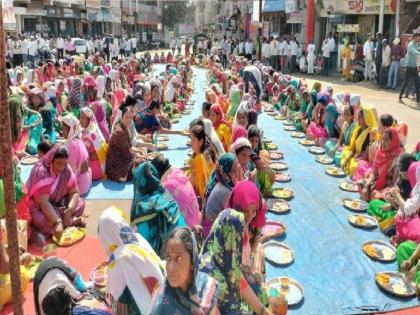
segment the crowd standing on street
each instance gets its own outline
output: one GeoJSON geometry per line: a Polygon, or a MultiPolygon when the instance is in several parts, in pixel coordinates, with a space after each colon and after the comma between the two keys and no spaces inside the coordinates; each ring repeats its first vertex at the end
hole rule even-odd
{"type": "MultiPolygon", "coordinates": [[[[33,290],[36,314],[63,314],[70,309],[74,312],[88,310],[97,314],[287,314],[287,300],[283,292],[277,295],[264,291],[265,271],[261,234],[266,222],[267,200],[273,197],[273,185],[278,175],[271,165],[274,155],[258,123],[259,114],[264,110],[289,123],[303,138],[324,149],[336,167],[352,178],[361,198],[368,203],[368,213],[377,219],[382,230],[397,249],[398,269],[420,286],[420,141],[414,149],[404,146],[409,126],[388,114],[378,115],[374,107],[365,105],[360,95],[353,95],[316,83],[310,88],[305,80],[292,76],[305,66],[310,75],[319,64],[322,75],[329,75],[338,51],[332,34],[328,34],[322,44],[320,57],[313,42],[308,46],[306,60],[301,58],[303,47],[295,38],[231,41],[225,37],[196,43],[170,38],[169,53],[152,56],[148,53],[137,54],[137,38],[107,36],[88,40],[86,55],[78,53],[73,40],[68,38],[23,37],[9,38],[8,91],[13,147],[13,161],[18,219],[27,222],[27,239],[42,247],[53,239],[59,245],[69,240],[62,235],[69,227],[85,227],[85,197],[94,182],[106,179],[120,183],[133,182],[134,193],[129,220],[118,208],[108,208],[99,216],[98,237],[109,258],[105,291],[106,304],[98,300],[94,310],[85,303],[92,299],[91,286],[67,263],[54,257],[43,260],[35,273],[33,290]],[[201,116],[192,120],[188,130],[177,130],[175,121],[191,110],[193,67],[206,68],[208,79],[201,116]],[[190,157],[183,168],[174,168],[164,154],[165,140],[168,135],[184,136],[191,147],[190,157]],[[36,156],[28,181],[23,182],[19,169],[21,160],[36,156]],[[165,72],[154,73],[154,63],[165,64],[165,72]],[[58,52],[56,62],[47,54],[54,49],[58,52]],[[32,67],[27,67],[24,60],[34,61],[32,67]]],[[[376,57],[373,38],[369,36],[362,48],[362,57],[366,64],[365,79],[375,79],[370,70],[376,64],[385,71],[403,57],[395,39],[391,47],[381,39],[381,55],[376,57]]],[[[420,34],[414,34],[407,51],[407,71],[400,98],[409,82],[414,80],[418,98],[417,62],[420,34]]],[[[9,269],[6,250],[0,237],[0,272],[6,276],[9,269]]],[[[23,289],[27,289],[29,274],[25,271],[32,258],[26,253],[21,256],[23,289]]],[[[10,281],[0,283],[1,306],[10,300],[10,281]]],[[[348,52],[344,56],[347,76],[350,62],[348,52]]],[[[0,184],[0,201],[5,195],[0,184]]],[[[4,213],[4,204],[0,202],[0,213],[4,213]]]]}

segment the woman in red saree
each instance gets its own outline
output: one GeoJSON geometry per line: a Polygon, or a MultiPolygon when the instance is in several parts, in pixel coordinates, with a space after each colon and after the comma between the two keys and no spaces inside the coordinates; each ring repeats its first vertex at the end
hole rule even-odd
{"type": "Polygon", "coordinates": [[[85,223],[82,217],[85,206],[84,200],[80,198],[76,179],[71,167],[67,164],[68,158],[68,150],[63,146],[56,146],[47,153],[33,168],[27,183],[27,188],[29,192],[30,211],[32,218],[32,225],[47,238],[54,236],[60,240],[64,228],[70,226],[83,226],[85,223]]]}
{"type": "Polygon", "coordinates": [[[386,190],[395,183],[397,175],[397,170],[398,158],[401,152],[400,141],[398,131],[394,128],[389,128],[385,130],[379,149],[376,154],[376,158],[373,164],[373,169],[371,174],[363,185],[361,195],[364,200],[378,199],[382,199],[386,190]]]}

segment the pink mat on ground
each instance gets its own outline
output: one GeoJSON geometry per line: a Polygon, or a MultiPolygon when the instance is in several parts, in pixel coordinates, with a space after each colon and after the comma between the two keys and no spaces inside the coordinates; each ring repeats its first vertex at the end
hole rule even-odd
{"type": "MultiPolygon", "coordinates": [[[[70,247],[62,248],[57,248],[57,256],[65,260],[74,268],[79,271],[85,281],[89,281],[91,270],[98,264],[108,259],[105,254],[98,239],[91,236],[86,236],[82,241],[70,247]]],[[[35,315],[34,306],[32,282],[29,287],[25,292],[23,297],[24,301],[23,300],[24,314],[27,315],[35,315]]],[[[6,315],[13,314],[12,305],[10,304],[5,306],[0,315],[6,315]]],[[[40,255],[39,249],[30,247],[29,252],[34,255],[40,255]]]]}

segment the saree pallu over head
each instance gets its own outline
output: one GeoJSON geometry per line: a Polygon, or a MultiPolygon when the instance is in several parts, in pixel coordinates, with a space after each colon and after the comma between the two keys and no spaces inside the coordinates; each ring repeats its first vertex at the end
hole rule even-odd
{"type": "Polygon", "coordinates": [[[99,100],[92,102],[90,105],[90,107],[94,113],[95,118],[98,125],[106,142],[109,142],[110,136],[105,109],[105,104],[102,104],[106,101],[102,100],[100,101],[99,100]]]}
{"type": "Polygon", "coordinates": [[[398,132],[395,128],[390,128],[388,129],[391,133],[391,142],[389,150],[384,151],[381,144],[380,147],[376,154],[376,158],[373,165],[377,172],[378,176],[375,183],[375,188],[378,190],[385,188],[387,183],[387,178],[389,170],[391,167],[394,160],[398,157],[401,152],[400,143],[398,132]]]}
{"type": "Polygon", "coordinates": [[[98,231],[98,236],[103,248],[109,257],[108,276],[107,292],[111,294],[115,300],[119,299],[127,288],[136,303],[129,308],[139,310],[141,314],[149,314],[152,305],[151,302],[153,294],[164,284],[164,265],[160,259],[146,240],[138,234],[133,232],[128,223],[125,214],[119,209],[115,207],[110,207],[103,212],[99,220],[98,231]]]}
{"type": "MultiPolygon", "coordinates": [[[[189,230],[187,231],[191,234],[192,242],[192,267],[193,267],[191,280],[186,292],[182,292],[181,289],[171,287],[167,279],[166,282],[160,293],[157,295],[153,304],[155,305],[151,313],[152,315],[183,314],[208,315],[213,310],[217,303],[218,293],[219,293],[218,284],[214,279],[205,273],[199,271],[199,262],[198,247],[194,234],[189,230]]],[[[186,228],[178,228],[181,229],[188,229],[186,228]]]]}
{"type": "Polygon", "coordinates": [[[69,190],[77,186],[77,181],[71,168],[68,164],[57,176],[53,173],[51,168],[55,153],[60,146],[58,145],[52,149],[40,160],[35,164],[31,172],[28,180],[26,186],[31,200],[42,192],[48,190],[49,200],[55,204],[59,204],[66,195],[69,190]]]}
{"type": "Polygon", "coordinates": [[[326,116],[325,123],[324,125],[329,137],[333,138],[336,134],[337,133],[335,127],[336,122],[339,116],[339,112],[334,104],[331,103],[327,105],[326,110],[326,116]]]}
{"type": "Polygon", "coordinates": [[[234,184],[232,180],[229,175],[232,169],[235,159],[236,161],[236,156],[232,153],[225,153],[219,157],[219,159],[211,175],[207,185],[205,195],[205,199],[207,200],[211,193],[214,188],[218,182],[231,190],[233,188],[234,184]]]}
{"type": "Polygon", "coordinates": [[[363,150],[363,146],[365,142],[371,131],[377,127],[378,118],[377,113],[375,108],[366,106],[362,106],[362,114],[364,118],[367,128],[362,131],[359,135],[356,140],[355,147],[357,153],[361,153],[363,150]]]}
{"type": "Polygon", "coordinates": [[[102,170],[102,174],[105,174],[105,168],[108,146],[102,133],[97,123],[94,113],[90,108],[85,107],[79,110],[88,117],[90,121],[88,126],[83,132],[83,136],[87,138],[87,139],[91,141],[94,147],[102,170]]]}
{"type": "Polygon", "coordinates": [[[231,208],[241,212],[245,210],[248,206],[253,205],[256,207],[256,214],[250,224],[251,228],[262,228],[265,224],[266,207],[265,203],[262,198],[261,194],[254,182],[248,180],[244,180],[237,183],[233,188],[231,196],[228,200],[226,204],[225,208],[231,208]]]}
{"type": "Polygon", "coordinates": [[[157,170],[150,162],[145,162],[138,166],[134,172],[134,197],[131,209],[131,226],[137,226],[137,230],[151,245],[154,250],[159,253],[162,247],[165,238],[171,230],[178,226],[182,227],[186,226],[184,219],[179,209],[178,205],[169,192],[162,187],[157,170]]]}
{"type": "Polygon", "coordinates": [[[213,144],[216,149],[218,154],[220,155],[226,152],[223,145],[212,124],[211,120],[204,118],[203,117],[203,121],[205,133],[209,138],[213,144]]]}
{"type": "Polygon", "coordinates": [[[241,308],[241,298],[240,291],[242,255],[243,251],[245,222],[243,213],[237,211],[232,209],[226,209],[219,214],[212,227],[211,231],[202,248],[201,255],[200,271],[206,273],[216,279],[220,286],[220,294],[218,300],[219,309],[221,314],[232,312],[237,315],[241,308]]]}
{"type": "Polygon", "coordinates": [[[230,92],[230,106],[228,110],[228,114],[227,115],[229,120],[235,119],[234,118],[235,116],[239,106],[241,102],[241,93],[238,87],[234,85],[231,89],[230,92]]]}

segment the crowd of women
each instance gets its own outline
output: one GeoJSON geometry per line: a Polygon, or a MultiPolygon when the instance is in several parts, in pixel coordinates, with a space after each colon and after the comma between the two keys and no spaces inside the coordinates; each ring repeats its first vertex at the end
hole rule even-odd
{"type": "MultiPolygon", "coordinates": [[[[386,114],[378,118],[374,108],[363,105],[359,96],[338,93],[316,82],[310,91],[305,81],[281,74],[257,62],[253,66],[243,57],[230,56],[230,67],[224,71],[216,57],[206,57],[199,65],[207,69],[209,83],[202,106],[202,115],[190,122],[189,130],[173,130],[173,118],[187,110],[192,93],[193,65],[198,65],[194,55],[175,59],[168,53],[165,72],[153,75],[151,59],[129,58],[106,63],[99,56],[67,58],[56,64],[40,64],[36,70],[16,69],[9,71],[9,104],[12,126],[14,176],[18,219],[27,221],[29,239],[42,243],[54,236],[59,240],[66,227],[85,225],[83,196],[88,193],[93,181],[108,179],[119,182],[132,181],[134,190],[130,219],[115,207],[107,208],[100,217],[98,231],[100,242],[109,257],[107,295],[108,311],[118,314],[272,314],[264,287],[265,276],[264,257],[260,236],[265,223],[266,207],[265,198],[271,196],[275,173],[270,167],[270,156],[258,125],[258,115],[264,102],[271,103],[278,112],[292,120],[296,128],[325,149],[335,162],[357,181],[362,198],[369,201],[369,213],[377,217],[383,230],[392,236],[391,241],[396,244],[399,267],[419,283],[420,228],[420,144],[413,152],[404,148],[407,126],[386,114]],[[156,152],[156,142],[162,133],[188,136],[191,148],[190,157],[183,169],[172,167],[171,161],[156,152]],[[27,182],[23,184],[18,167],[19,160],[35,154],[39,156],[27,182]]],[[[72,300],[83,302],[89,287],[74,270],[62,261],[52,258],[44,261],[35,276],[34,287],[37,314],[67,314],[70,308],[75,313],[78,306],[72,300]]],[[[7,263],[4,247],[0,247],[2,272],[7,263]]]]}

